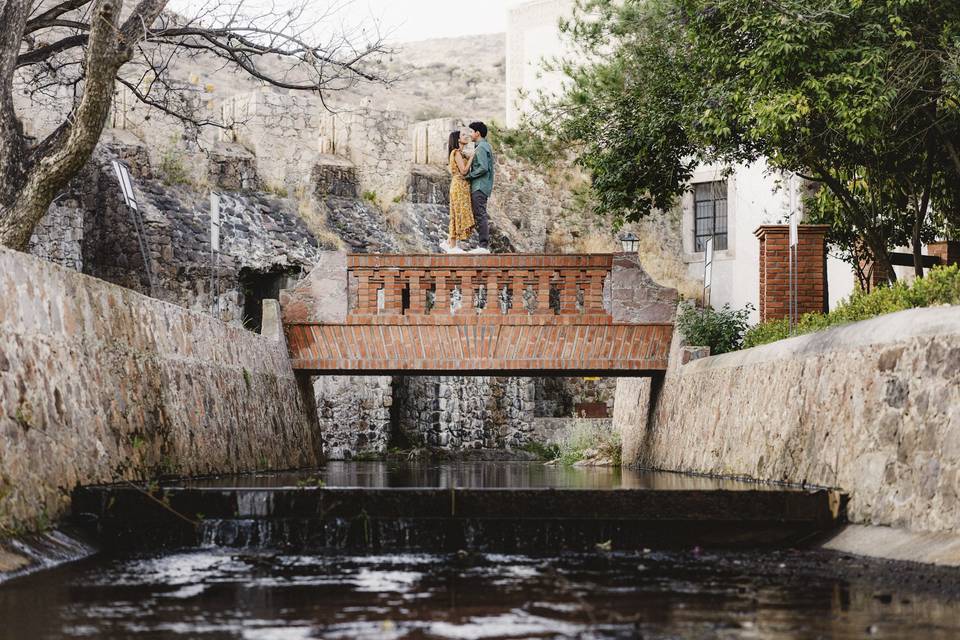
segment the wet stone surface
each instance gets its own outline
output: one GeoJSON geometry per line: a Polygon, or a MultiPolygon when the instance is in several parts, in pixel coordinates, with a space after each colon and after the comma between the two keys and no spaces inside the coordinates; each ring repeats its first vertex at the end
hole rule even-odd
{"type": "Polygon", "coordinates": [[[743,639],[870,638],[955,638],[960,632],[960,613],[954,573],[872,561],[822,552],[710,553],[691,550],[680,552],[597,553],[542,558],[485,554],[301,555],[210,549],[190,549],[168,554],[100,557],[0,585],[0,637],[5,638],[352,638],[712,638],[743,639]]]}

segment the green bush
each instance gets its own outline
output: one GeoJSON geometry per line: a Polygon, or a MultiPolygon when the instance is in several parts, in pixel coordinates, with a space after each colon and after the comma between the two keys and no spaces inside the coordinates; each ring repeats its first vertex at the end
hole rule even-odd
{"type": "Polygon", "coordinates": [[[183,158],[172,148],[164,151],[161,159],[159,168],[163,182],[168,186],[187,184],[190,182],[189,174],[183,163],[183,158]]]}
{"type": "MultiPolygon", "coordinates": [[[[906,309],[946,304],[960,304],[960,265],[932,268],[925,277],[914,279],[910,284],[900,281],[888,286],[882,286],[868,293],[858,290],[838,305],[836,309],[826,314],[818,313],[808,313],[800,317],[794,335],[810,333],[830,327],[866,319],[906,309]]],[[[743,340],[743,349],[790,337],[788,320],[782,319],[759,324],[748,330],[743,340]]]]}
{"type": "Polygon", "coordinates": [[[502,153],[506,156],[533,164],[543,168],[548,168],[554,166],[559,158],[563,158],[564,147],[555,140],[549,138],[540,130],[526,123],[516,128],[509,128],[501,126],[494,122],[489,125],[488,138],[495,152],[502,153]]]}
{"type": "Polygon", "coordinates": [[[587,420],[577,419],[568,428],[558,447],[555,458],[560,464],[569,466],[593,456],[610,460],[614,466],[621,465],[621,442],[619,430],[607,428],[587,420]]]}
{"type": "Polygon", "coordinates": [[[701,309],[685,305],[679,310],[676,325],[687,344],[694,346],[709,346],[712,354],[719,354],[737,350],[749,325],[749,316],[754,307],[748,303],[744,309],[734,310],[726,303],[720,310],[709,307],[701,309]]]}

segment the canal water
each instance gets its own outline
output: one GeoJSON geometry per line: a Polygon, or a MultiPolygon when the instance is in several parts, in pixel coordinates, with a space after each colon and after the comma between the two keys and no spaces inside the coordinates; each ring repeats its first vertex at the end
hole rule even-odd
{"type": "MultiPolygon", "coordinates": [[[[607,551],[601,543],[594,551],[519,555],[466,550],[450,553],[295,549],[267,542],[240,549],[201,544],[172,549],[108,553],[0,584],[0,638],[202,638],[221,639],[384,638],[723,638],[733,639],[880,638],[960,638],[960,589],[957,571],[876,561],[813,549],[717,550],[695,547],[668,550],[607,551]]],[[[611,488],[757,488],[753,485],[679,476],[601,469],[574,470],[536,465],[395,465],[362,463],[327,466],[320,475],[324,482],[355,487],[494,486],[611,488]]],[[[316,481],[317,474],[269,475],[206,479],[190,484],[209,487],[294,486],[316,481]]]]}

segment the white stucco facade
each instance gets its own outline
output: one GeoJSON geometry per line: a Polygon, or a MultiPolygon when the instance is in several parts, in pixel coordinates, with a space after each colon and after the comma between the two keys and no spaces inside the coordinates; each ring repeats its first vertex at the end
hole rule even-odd
{"type": "MultiPolygon", "coordinates": [[[[691,181],[692,186],[702,183],[725,183],[728,238],[726,250],[715,250],[711,291],[711,305],[718,307],[728,303],[735,308],[741,308],[750,303],[754,308],[752,320],[759,320],[759,241],[754,233],[759,226],[769,224],[787,224],[792,206],[800,209],[802,185],[801,181],[770,170],[764,161],[759,161],[749,165],[739,165],[726,170],[723,166],[703,165],[695,171],[691,181]]],[[[689,275],[693,278],[703,280],[704,253],[694,248],[694,189],[685,194],[681,200],[682,215],[681,220],[682,245],[689,275]]],[[[830,256],[827,262],[828,291],[830,308],[853,291],[855,279],[850,265],[830,256]]]]}
{"type": "Polygon", "coordinates": [[[563,56],[567,51],[558,30],[558,24],[561,19],[570,16],[575,0],[533,0],[515,3],[508,8],[508,23],[506,39],[506,123],[508,127],[517,126],[523,113],[529,109],[538,92],[557,92],[562,86],[562,75],[557,73],[545,73],[542,68],[542,61],[563,56]]]}
{"type": "MultiPolygon", "coordinates": [[[[763,161],[746,166],[736,166],[727,171],[721,166],[701,166],[694,174],[691,184],[726,181],[727,249],[715,251],[710,302],[716,307],[728,303],[735,308],[742,308],[748,303],[754,306],[753,321],[759,320],[759,242],[753,232],[761,225],[787,223],[791,206],[800,207],[799,183],[769,169],[763,161]]],[[[516,126],[524,112],[532,107],[530,98],[540,91],[553,92],[562,89],[562,79],[558,74],[541,74],[542,61],[566,53],[558,27],[560,19],[570,14],[574,0],[533,0],[518,3],[509,9],[506,63],[507,126],[516,126]]],[[[704,254],[695,250],[694,190],[682,197],[682,239],[684,258],[691,277],[702,281],[704,254]]],[[[850,266],[831,257],[827,264],[829,301],[831,308],[854,289],[854,277],[850,266]]]]}

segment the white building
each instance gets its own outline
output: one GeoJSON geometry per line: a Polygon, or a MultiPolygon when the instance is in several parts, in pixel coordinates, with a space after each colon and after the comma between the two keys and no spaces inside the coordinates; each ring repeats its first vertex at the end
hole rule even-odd
{"type": "MultiPolygon", "coordinates": [[[[786,223],[792,206],[799,206],[799,181],[769,171],[762,161],[749,166],[736,166],[729,172],[718,166],[702,166],[695,171],[690,190],[682,199],[683,257],[693,278],[702,280],[704,255],[702,246],[705,239],[713,235],[715,249],[710,302],[716,307],[727,303],[738,309],[749,303],[759,309],[759,242],[753,233],[760,225],[786,223]]],[[[564,55],[565,47],[558,29],[558,21],[572,10],[573,0],[531,0],[517,3],[509,9],[506,53],[507,125],[515,126],[524,112],[530,108],[530,97],[539,91],[556,92],[562,89],[562,76],[540,73],[542,60],[564,55]]],[[[854,276],[849,265],[831,257],[827,265],[830,308],[854,289],[854,276]]],[[[757,321],[759,314],[755,310],[753,320],[757,321]]]]}

